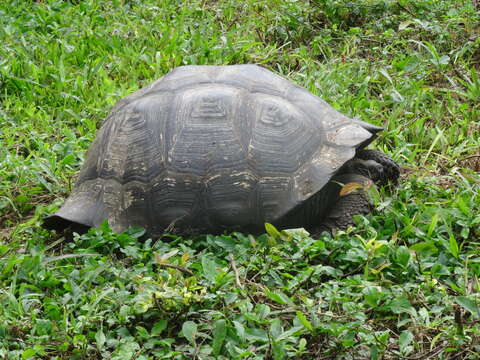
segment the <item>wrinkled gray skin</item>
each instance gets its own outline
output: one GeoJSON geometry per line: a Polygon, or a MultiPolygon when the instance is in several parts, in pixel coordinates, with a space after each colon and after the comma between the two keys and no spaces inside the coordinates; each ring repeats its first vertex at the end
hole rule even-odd
{"type": "Polygon", "coordinates": [[[360,150],[355,158],[347,162],[324,188],[318,193],[307,201],[300,216],[307,220],[306,226],[317,235],[325,231],[331,233],[335,229],[345,229],[349,226],[354,224],[353,217],[356,215],[367,215],[372,209],[366,190],[372,183],[378,185],[384,185],[389,182],[396,183],[400,174],[398,165],[392,160],[384,154],[377,150],[360,150]],[[340,192],[343,186],[348,184],[357,184],[362,186],[356,186],[350,191],[346,191],[346,195],[341,196],[340,192]],[[318,204],[321,203],[328,204],[324,213],[317,213],[318,209],[324,208],[318,204]],[[322,219],[320,223],[316,222],[319,218],[322,219]]]}
{"type": "Polygon", "coordinates": [[[45,227],[59,229],[69,226],[89,227],[98,225],[107,220],[115,231],[122,231],[131,226],[144,226],[150,236],[161,236],[165,231],[182,233],[199,232],[216,233],[231,230],[262,232],[266,221],[281,227],[303,227],[315,231],[330,231],[350,225],[355,214],[364,214],[372,209],[362,188],[340,197],[341,184],[373,182],[380,185],[398,178],[398,166],[383,153],[373,150],[364,150],[381,128],[346,117],[306,90],[267,70],[254,65],[229,66],[187,66],[177,68],[155,82],[118,102],[106,120],[89,150],[78,180],[72,193],[58,212],[45,220],[45,227]]]}

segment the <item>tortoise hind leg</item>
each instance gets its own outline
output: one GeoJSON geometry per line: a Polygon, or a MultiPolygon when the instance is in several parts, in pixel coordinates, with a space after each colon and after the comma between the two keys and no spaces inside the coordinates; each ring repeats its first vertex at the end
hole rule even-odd
{"type": "Polygon", "coordinates": [[[331,234],[334,229],[345,229],[354,224],[353,217],[357,215],[365,215],[371,212],[373,207],[369,200],[368,196],[365,189],[373,182],[365,176],[349,173],[335,176],[329,184],[329,191],[331,195],[330,199],[330,206],[320,224],[314,227],[313,232],[315,237],[326,231],[331,234]],[[341,192],[345,185],[351,188],[344,194],[341,192]]]}

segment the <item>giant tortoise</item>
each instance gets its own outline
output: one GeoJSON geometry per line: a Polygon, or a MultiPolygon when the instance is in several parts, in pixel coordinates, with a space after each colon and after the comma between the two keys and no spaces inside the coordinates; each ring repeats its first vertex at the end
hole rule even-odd
{"type": "Polygon", "coordinates": [[[217,233],[227,230],[259,232],[267,221],[281,227],[303,227],[316,231],[344,228],[352,224],[354,215],[368,213],[370,204],[363,187],[370,183],[382,184],[391,181],[395,182],[399,175],[398,165],[380,151],[364,149],[382,128],[344,116],[318,97],[282,77],[256,65],[235,65],[231,66],[180,66],[148,86],[117,102],[89,150],[78,180],[71,194],[58,212],[45,220],[45,227],[59,229],[74,224],[92,228],[107,220],[114,231],[120,232],[132,226],[144,226],[150,236],[158,236],[167,231],[217,233]]]}

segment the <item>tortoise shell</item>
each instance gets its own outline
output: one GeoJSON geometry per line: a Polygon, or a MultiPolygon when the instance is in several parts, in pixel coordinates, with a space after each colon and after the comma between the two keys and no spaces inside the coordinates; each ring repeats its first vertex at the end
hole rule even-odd
{"type": "Polygon", "coordinates": [[[217,232],[225,229],[260,229],[265,222],[277,222],[322,189],[343,164],[355,155],[355,151],[369,143],[380,128],[342,115],[318,97],[287,80],[261,67],[254,65],[234,65],[230,66],[183,66],[177,68],[148,86],[119,101],[110,113],[89,150],[77,183],[72,193],[55,217],[71,222],[89,226],[97,226],[107,219],[114,231],[122,231],[131,226],[144,226],[152,236],[173,229],[217,232]]]}

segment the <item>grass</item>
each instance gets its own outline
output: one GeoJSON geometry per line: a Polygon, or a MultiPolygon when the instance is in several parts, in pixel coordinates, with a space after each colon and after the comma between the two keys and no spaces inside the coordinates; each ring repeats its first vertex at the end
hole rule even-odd
{"type": "Polygon", "coordinates": [[[172,0],[50,1],[4,0],[0,5],[0,318],[0,359],[392,359],[477,359],[480,348],[480,175],[480,19],[472,1],[462,0],[316,0],[176,1],[172,0]],[[373,194],[377,209],[372,215],[358,218],[358,226],[330,237],[314,239],[301,230],[280,232],[272,228],[260,237],[237,233],[191,239],[169,238],[141,241],[142,229],[114,235],[106,225],[81,236],[51,233],[41,228],[42,218],[56,210],[69,193],[87,149],[110,107],[118,100],[181,64],[258,63],[309,89],[346,114],[386,128],[374,145],[392,156],[405,169],[398,189],[373,194]]]}

